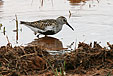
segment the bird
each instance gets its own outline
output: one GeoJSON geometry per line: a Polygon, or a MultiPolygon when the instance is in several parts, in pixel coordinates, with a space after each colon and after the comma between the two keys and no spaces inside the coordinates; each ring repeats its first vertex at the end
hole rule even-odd
{"type": "Polygon", "coordinates": [[[42,34],[46,36],[49,35],[53,35],[56,34],[61,31],[64,24],[68,25],[74,32],[74,28],[73,30],[72,26],[70,26],[70,25],[67,21],[67,20],[64,16],[60,16],[55,19],[45,19],[32,22],[20,21],[20,24],[23,24],[29,28],[33,31],[34,31],[35,36],[38,32],[40,34],[38,35],[37,35],[38,37],[41,33],[42,34]]]}

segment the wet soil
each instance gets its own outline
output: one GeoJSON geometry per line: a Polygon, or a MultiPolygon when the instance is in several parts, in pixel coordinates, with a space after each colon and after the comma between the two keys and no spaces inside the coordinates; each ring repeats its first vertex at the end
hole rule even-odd
{"type": "Polygon", "coordinates": [[[81,42],[79,42],[78,47],[78,48],[74,50],[61,55],[50,55],[46,50],[39,46],[34,45],[30,46],[31,45],[25,46],[18,46],[12,47],[10,43],[7,44],[7,46],[1,46],[0,49],[0,75],[3,76],[112,76],[113,74],[113,45],[109,43],[107,43],[108,47],[103,47],[101,46],[96,42],[88,44],[81,42]]]}

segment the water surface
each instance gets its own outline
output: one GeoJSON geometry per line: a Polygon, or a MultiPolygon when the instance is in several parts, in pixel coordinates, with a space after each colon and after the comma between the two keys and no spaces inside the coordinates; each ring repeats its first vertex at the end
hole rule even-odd
{"type": "MultiPolygon", "coordinates": [[[[5,45],[8,43],[6,36],[8,36],[8,38],[11,44],[15,46],[16,45],[25,45],[33,41],[37,38],[33,31],[32,31],[28,28],[26,26],[22,25],[19,24],[18,39],[18,44],[16,41],[16,32],[14,32],[12,31],[16,29],[15,15],[16,13],[19,22],[20,21],[36,21],[42,19],[54,19],[58,17],[59,16],[65,16],[67,19],[69,23],[75,30],[76,31],[72,31],[67,25],[64,25],[62,31],[55,35],[50,36],[61,41],[63,45],[64,48],[67,48],[66,47],[74,42],[73,49],[79,41],[89,43],[95,41],[101,42],[100,44],[104,46],[106,46],[106,42],[108,42],[113,43],[113,4],[113,0],[99,0],[99,2],[96,0],[89,0],[85,2],[77,2],[77,3],[73,0],[44,0],[43,4],[41,1],[43,0],[5,0],[2,2],[0,2],[0,24],[3,24],[2,28],[0,31],[0,46],[5,45]],[[6,30],[5,35],[3,33],[2,34],[4,26],[6,30]]],[[[44,35],[40,36],[43,37],[43,36],[44,35]]]]}

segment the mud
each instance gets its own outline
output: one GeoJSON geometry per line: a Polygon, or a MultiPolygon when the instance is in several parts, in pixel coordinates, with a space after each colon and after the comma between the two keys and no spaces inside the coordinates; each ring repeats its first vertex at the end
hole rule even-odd
{"type": "Polygon", "coordinates": [[[12,47],[11,44],[7,44],[7,46],[1,46],[0,49],[0,75],[5,76],[26,76],[24,75],[29,76],[54,76],[52,75],[61,76],[90,76],[88,75],[95,76],[102,76],[104,75],[109,76],[113,75],[113,45],[109,44],[111,43],[106,43],[108,44],[108,48],[100,46],[97,42],[94,42],[93,46],[92,43],[88,44],[81,42],[80,42],[77,49],[72,51],[73,52],[62,54],[64,55],[51,55],[44,49],[40,48],[40,46],[35,46],[37,45],[31,46],[30,45],[23,47],[25,46],[20,46],[12,47]]]}

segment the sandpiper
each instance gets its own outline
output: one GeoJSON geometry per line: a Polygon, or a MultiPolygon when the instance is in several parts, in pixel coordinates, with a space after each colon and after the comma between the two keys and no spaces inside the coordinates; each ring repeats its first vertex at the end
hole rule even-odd
{"type": "Polygon", "coordinates": [[[47,35],[53,35],[59,32],[60,31],[61,31],[63,25],[65,24],[68,25],[74,32],[74,30],[69,24],[67,21],[67,19],[63,16],[61,16],[56,19],[48,19],[42,20],[31,22],[20,21],[20,24],[24,24],[28,27],[33,31],[34,31],[35,35],[38,33],[40,34],[47,35]]]}

